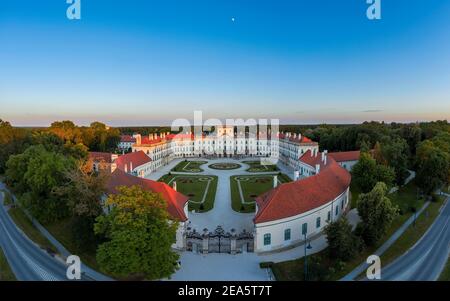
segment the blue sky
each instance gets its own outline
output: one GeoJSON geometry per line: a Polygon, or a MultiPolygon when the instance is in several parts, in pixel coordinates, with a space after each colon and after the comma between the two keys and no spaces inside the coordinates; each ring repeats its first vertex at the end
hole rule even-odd
{"type": "Polygon", "coordinates": [[[175,118],[193,118],[193,110],[202,110],[205,118],[279,118],[282,123],[350,123],[368,120],[405,121],[450,119],[450,0],[382,0],[382,20],[371,21],[366,18],[366,0],[216,0],[212,1],[138,0],[117,1],[81,0],[81,20],[67,20],[65,0],[1,0],[0,5],[0,117],[18,125],[48,125],[52,120],[70,119],[82,125],[97,120],[113,125],[145,125],[168,124],[175,118]]]}

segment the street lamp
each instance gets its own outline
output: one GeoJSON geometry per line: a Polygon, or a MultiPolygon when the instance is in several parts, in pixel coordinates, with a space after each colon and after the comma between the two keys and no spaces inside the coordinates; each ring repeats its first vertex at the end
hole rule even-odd
{"type": "Polygon", "coordinates": [[[304,246],[305,246],[304,250],[305,256],[304,254],[305,259],[304,270],[305,280],[306,282],[308,278],[307,277],[308,270],[307,265],[307,249],[311,249],[312,247],[310,243],[309,241],[308,243],[306,236],[306,232],[304,235],[305,241],[304,246]]]}

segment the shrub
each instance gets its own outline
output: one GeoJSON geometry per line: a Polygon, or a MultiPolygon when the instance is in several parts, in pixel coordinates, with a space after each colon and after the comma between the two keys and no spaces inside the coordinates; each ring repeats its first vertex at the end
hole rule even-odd
{"type": "Polygon", "coordinates": [[[437,194],[435,193],[434,192],[431,196],[431,201],[434,202],[438,202],[439,200],[439,198],[437,194]]]}
{"type": "Polygon", "coordinates": [[[272,268],[272,267],[274,263],[272,262],[262,262],[261,261],[260,266],[261,269],[272,268]]]}

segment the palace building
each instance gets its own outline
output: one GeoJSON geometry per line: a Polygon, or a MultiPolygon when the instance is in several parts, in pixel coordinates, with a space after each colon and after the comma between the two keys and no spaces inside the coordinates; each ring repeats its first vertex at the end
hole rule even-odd
{"type": "Polygon", "coordinates": [[[279,251],[296,246],[321,234],[324,227],[344,214],[349,207],[350,199],[349,189],[351,178],[349,171],[359,159],[359,151],[327,153],[327,151],[319,152],[319,144],[300,134],[284,133],[277,133],[273,140],[268,133],[259,132],[255,135],[239,132],[234,127],[219,127],[216,135],[203,133],[197,137],[190,132],[180,134],[162,133],[145,136],[138,134],[131,136],[123,136],[118,148],[122,150],[131,149],[131,152],[120,156],[102,153],[91,153],[90,157],[94,162],[94,170],[99,170],[101,165],[112,173],[108,184],[108,193],[116,193],[116,186],[124,186],[138,185],[150,191],[160,193],[168,203],[168,210],[171,216],[180,223],[174,248],[182,250],[186,249],[187,226],[189,222],[188,197],[176,191],[176,188],[163,183],[145,179],[148,175],[177,158],[232,158],[239,159],[253,157],[278,159],[277,163],[290,167],[293,171],[292,182],[280,184],[275,180],[273,189],[255,198],[256,208],[254,223],[252,250],[259,253],[279,251]]]}

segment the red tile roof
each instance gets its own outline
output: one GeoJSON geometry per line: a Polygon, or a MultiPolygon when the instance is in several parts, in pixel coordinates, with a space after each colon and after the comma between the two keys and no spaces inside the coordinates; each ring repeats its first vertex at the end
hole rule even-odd
{"type": "Polygon", "coordinates": [[[141,187],[146,190],[161,194],[166,201],[168,205],[167,209],[170,215],[174,218],[180,221],[186,221],[187,217],[185,214],[184,209],[185,205],[188,200],[188,197],[176,191],[167,184],[133,176],[122,171],[117,168],[112,174],[108,181],[107,186],[108,193],[113,194],[119,193],[116,188],[120,186],[127,186],[127,187],[136,185],[141,187]]]}
{"type": "Polygon", "coordinates": [[[95,162],[101,162],[108,163],[112,163],[112,155],[111,153],[101,152],[89,152],[89,159],[90,159],[95,162]]]}
{"type": "MultiPolygon", "coordinates": [[[[315,142],[305,136],[301,135],[301,139],[297,138],[299,137],[295,138],[293,136],[289,137],[289,141],[300,143],[318,143],[316,142],[315,142]]],[[[287,138],[286,135],[286,134],[281,133],[278,135],[279,139],[283,139],[287,138]]]]}
{"type": "Polygon", "coordinates": [[[313,154],[311,150],[307,150],[299,159],[302,163],[306,164],[314,168],[316,164],[321,164],[321,166],[323,162],[321,160],[322,157],[322,153],[318,152],[317,152],[315,156],[313,154]]]}
{"type": "Polygon", "coordinates": [[[151,159],[142,151],[137,151],[139,152],[134,152],[126,154],[119,156],[116,160],[117,168],[123,171],[125,171],[125,165],[127,169],[127,171],[131,172],[131,166],[133,170],[138,167],[147,163],[151,162],[151,159]]]}
{"type": "Polygon", "coordinates": [[[329,157],[330,155],[335,161],[340,162],[351,161],[355,161],[359,160],[360,156],[360,151],[348,151],[344,152],[333,152],[329,153],[329,157]]]}
{"type": "Polygon", "coordinates": [[[160,137],[158,137],[154,139],[150,139],[150,138],[146,136],[141,138],[141,145],[151,145],[160,143],[164,140],[160,137]]]}
{"type": "Polygon", "coordinates": [[[350,186],[351,177],[349,173],[332,159],[328,159],[329,163],[326,166],[319,174],[293,182],[282,184],[266,193],[256,198],[256,202],[258,206],[258,211],[254,219],[255,224],[272,221],[298,215],[306,212],[326,204],[330,202],[343,193],[350,186]]]}
{"type": "Polygon", "coordinates": [[[121,138],[121,142],[131,143],[135,143],[136,142],[136,138],[132,137],[134,136],[126,135],[122,135],[121,138]]]}
{"type": "Polygon", "coordinates": [[[175,139],[180,140],[194,140],[194,134],[184,134],[178,133],[180,134],[171,134],[167,136],[166,137],[167,140],[171,140],[175,139]]]}

